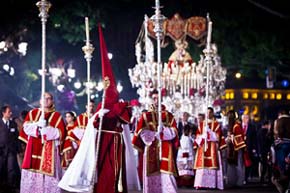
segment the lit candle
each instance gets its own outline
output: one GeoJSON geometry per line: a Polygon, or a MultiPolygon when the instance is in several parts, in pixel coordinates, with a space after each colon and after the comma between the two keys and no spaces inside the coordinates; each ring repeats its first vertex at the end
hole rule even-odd
{"type": "Polygon", "coordinates": [[[86,44],[88,47],[89,44],[89,40],[90,42],[89,37],[89,21],[88,17],[85,17],[85,23],[86,37],[86,44]]]}
{"type": "Polygon", "coordinates": [[[159,0],[156,0],[155,2],[155,6],[158,7],[160,7],[160,3],[159,0]]]}
{"type": "Polygon", "coordinates": [[[212,22],[211,20],[208,24],[208,28],[207,41],[207,49],[210,49],[211,38],[212,28],[212,22]]]}
{"type": "Polygon", "coordinates": [[[190,90],[191,80],[191,76],[190,75],[192,74],[187,74],[187,96],[191,95],[190,94],[190,90]]]}

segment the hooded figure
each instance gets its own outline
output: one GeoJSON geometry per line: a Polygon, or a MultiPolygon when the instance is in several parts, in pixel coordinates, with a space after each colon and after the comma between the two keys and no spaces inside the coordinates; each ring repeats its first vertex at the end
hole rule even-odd
{"type": "Polygon", "coordinates": [[[60,187],[68,191],[80,192],[91,191],[91,192],[106,193],[127,192],[125,157],[125,149],[124,140],[122,134],[123,130],[122,125],[129,123],[131,116],[131,109],[128,102],[119,102],[119,96],[110,62],[108,58],[107,51],[101,28],[99,25],[99,34],[101,54],[102,64],[102,76],[104,83],[103,102],[98,104],[96,112],[92,118],[90,118],[77,154],[59,184],[60,187]]]}

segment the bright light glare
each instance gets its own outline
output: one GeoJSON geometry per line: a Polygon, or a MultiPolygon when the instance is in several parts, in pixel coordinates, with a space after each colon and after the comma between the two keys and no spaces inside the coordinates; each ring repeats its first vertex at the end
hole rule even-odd
{"type": "Polygon", "coordinates": [[[97,90],[100,91],[103,89],[103,82],[101,81],[99,81],[97,85],[97,90]]]}
{"type": "Polygon", "coordinates": [[[240,72],[237,72],[235,75],[236,78],[239,79],[240,79],[242,75],[241,74],[240,72]]]}
{"type": "Polygon", "coordinates": [[[57,86],[57,90],[61,92],[64,90],[64,85],[61,84],[57,86]]]}
{"type": "Polygon", "coordinates": [[[6,42],[5,41],[1,41],[0,44],[0,49],[4,49],[6,46],[6,42]]]}
{"type": "Polygon", "coordinates": [[[76,75],[75,70],[76,69],[68,68],[67,71],[68,76],[71,78],[75,78],[76,75]]]}
{"type": "Polygon", "coordinates": [[[9,74],[10,76],[14,76],[15,72],[14,68],[12,67],[11,66],[9,74]]]}
{"type": "Polygon", "coordinates": [[[112,53],[108,53],[108,57],[110,61],[113,57],[113,54],[112,53]]]}
{"type": "Polygon", "coordinates": [[[8,64],[4,64],[3,67],[3,68],[7,73],[9,70],[10,66],[8,64]]]}
{"type": "Polygon", "coordinates": [[[24,56],[26,55],[27,48],[28,44],[27,42],[22,42],[18,44],[18,52],[24,56]]]}
{"type": "Polygon", "coordinates": [[[82,85],[80,81],[78,81],[74,83],[74,87],[77,89],[80,89],[82,85]]]}
{"type": "Polygon", "coordinates": [[[122,92],[123,88],[123,87],[119,82],[117,85],[117,89],[119,93],[122,92]]]}

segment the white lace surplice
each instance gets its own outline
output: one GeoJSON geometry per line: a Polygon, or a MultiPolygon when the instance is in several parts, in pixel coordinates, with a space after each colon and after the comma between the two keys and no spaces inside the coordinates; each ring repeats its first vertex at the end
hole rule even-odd
{"type": "MultiPolygon", "coordinates": [[[[161,173],[157,175],[147,176],[146,175],[146,167],[147,169],[146,160],[146,154],[149,143],[151,146],[152,141],[155,139],[154,134],[155,136],[155,132],[147,130],[143,130],[141,134],[141,137],[145,144],[147,144],[144,151],[143,164],[143,193],[176,193],[177,191],[177,186],[176,181],[174,176],[170,174],[161,173]]],[[[174,132],[165,132],[166,134],[166,139],[174,138],[175,136],[174,132]],[[170,133],[172,133],[172,135],[170,138],[170,133]]]]}
{"type": "Polygon", "coordinates": [[[225,189],[224,188],[223,175],[222,169],[221,156],[220,151],[218,151],[218,158],[219,168],[218,170],[214,169],[197,169],[195,175],[194,187],[197,188],[217,188],[221,190],[225,189]]]}
{"type": "Polygon", "coordinates": [[[193,139],[188,136],[181,135],[180,144],[181,146],[178,151],[177,160],[177,165],[179,176],[186,176],[184,175],[194,176],[193,165],[194,161],[193,148],[193,139]],[[185,155],[187,156],[189,157],[185,157],[185,155]]]}
{"type": "MultiPolygon", "coordinates": [[[[20,193],[61,193],[61,189],[57,186],[61,177],[61,173],[60,160],[59,156],[55,156],[55,166],[56,164],[55,171],[55,176],[50,176],[39,173],[34,172],[24,169],[22,169],[21,178],[21,184],[20,193]]],[[[56,147],[55,150],[55,155],[59,155],[58,151],[58,147],[56,147]]]]}

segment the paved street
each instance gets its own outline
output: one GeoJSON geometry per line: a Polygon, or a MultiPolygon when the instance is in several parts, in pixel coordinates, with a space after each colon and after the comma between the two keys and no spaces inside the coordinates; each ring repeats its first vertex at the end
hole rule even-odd
{"type": "MultiPolygon", "coordinates": [[[[223,193],[221,192],[230,193],[269,193],[278,193],[274,186],[264,185],[263,185],[256,183],[250,183],[250,184],[243,186],[245,187],[237,188],[227,188],[224,190],[223,191],[219,190],[198,190],[187,188],[180,188],[178,189],[178,193],[192,193],[196,192],[201,193],[207,193],[218,192],[223,193]]],[[[129,191],[129,193],[139,193],[143,191],[141,191],[129,191]]]]}
{"type": "MultiPolygon", "coordinates": [[[[240,188],[225,188],[225,190],[196,190],[192,188],[180,188],[178,189],[178,193],[213,193],[217,192],[222,193],[260,193],[279,193],[274,186],[275,185],[262,185],[256,182],[252,182],[240,188]]],[[[142,191],[129,191],[129,193],[142,193],[142,191]]],[[[3,190],[0,189],[0,193],[7,193],[7,191],[3,190]]],[[[153,191],[152,193],[154,193],[153,191]]]]}

